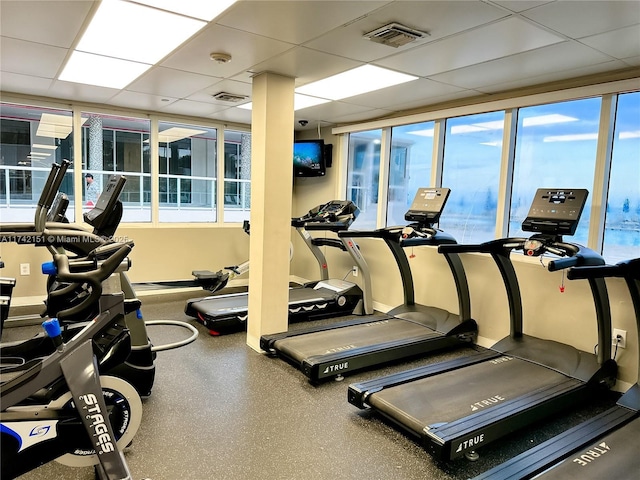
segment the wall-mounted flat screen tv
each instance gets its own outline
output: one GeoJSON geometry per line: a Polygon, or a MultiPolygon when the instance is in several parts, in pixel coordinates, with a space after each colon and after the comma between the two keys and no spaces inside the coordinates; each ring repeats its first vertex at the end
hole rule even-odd
{"type": "Polygon", "coordinates": [[[298,140],[294,142],[293,157],[294,177],[309,177],[324,176],[326,172],[325,149],[324,140],[298,140]]]}

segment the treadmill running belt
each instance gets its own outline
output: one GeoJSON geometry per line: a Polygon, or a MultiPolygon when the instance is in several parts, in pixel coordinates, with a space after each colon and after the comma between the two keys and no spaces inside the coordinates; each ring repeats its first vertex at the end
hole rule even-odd
{"type": "Polygon", "coordinates": [[[289,337],[275,342],[274,346],[281,352],[298,361],[312,356],[329,354],[382,343],[420,336],[441,336],[441,334],[416,323],[401,319],[392,318],[373,322],[289,337]]]}
{"type": "MultiPolygon", "coordinates": [[[[371,394],[368,404],[421,436],[426,426],[448,423],[487,409],[541,388],[567,381],[568,377],[555,371],[514,357],[504,356],[495,359],[393,387],[371,394]]],[[[575,380],[576,386],[582,382],[575,380]]]]}
{"type": "Polygon", "coordinates": [[[635,419],[630,423],[588,446],[568,458],[546,472],[534,478],[572,480],[595,479],[624,479],[637,478],[640,471],[639,438],[640,440],[640,419],[635,419]]]}

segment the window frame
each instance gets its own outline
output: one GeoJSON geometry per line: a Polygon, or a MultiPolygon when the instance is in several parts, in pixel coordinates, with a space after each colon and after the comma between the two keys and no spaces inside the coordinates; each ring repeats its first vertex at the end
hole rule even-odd
{"type": "MultiPolygon", "coordinates": [[[[599,252],[603,251],[604,232],[609,179],[612,157],[612,150],[617,99],[619,95],[640,91],[637,78],[627,79],[529,95],[517,95],[510,98],[486,102],[480,102],[464,106],[447,108],[412,115],[333,128],[332,133],[338,136],[344,144],[341,150],[345,166],[341,173],[343,177],[339,189],[346,195],[346,183],[349,146],[348,141],[349,133],[379,129],[390,129],[396,126],[420,123],[431,121],[435,122],[432,162],[432,181],[430,186],[441,186],[443,163],[445,123],[448,118],[464,116],[502,110],[505,112],[495,233],[495,238],[506,237],[508,229],[514,169],[516,132],[518,112],[520,108],[597,97],[601,97],[601,108],[598,131],[595,173],[589,190],[592,201],[590,213],[591,217],[587,242],[587,246],[599,252]]],[[[384,170],[389,168],[390,154],[381,149],[380,167],[381,189],[386,190],[380,193],[379,198],[386,200],[387,184],[382,182],[384,170]]],[[[385,216],[388,206],[380,200],[377,229],[385,226],[385,216]]]]}

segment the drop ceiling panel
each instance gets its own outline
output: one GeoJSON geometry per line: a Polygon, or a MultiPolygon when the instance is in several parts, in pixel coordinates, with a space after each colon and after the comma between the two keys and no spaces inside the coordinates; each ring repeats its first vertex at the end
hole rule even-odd
{"type": "Polygon", "coordinates": [[[251,69],[257,73],[267,71],[283,75],[294,77],[296,86],[301,86],[314,81],[360,66],[362,62],[357,62],[346,58],[328,54],[303,47],[297,47],[255,66],[251,69]]]}
{"type": "Polygon", "coordinates": [[[434,80],[470,89],[505,83],[507,81],[526,80],[530,77],[538,76],[555,72],[559,72],[611,61],[611,57],[591,49],[576,42],[567,41],[563,43],[505,58],[448,72],[430,77],[434,80]]]}
{"type": "Polygon", "coordinates": [[[2,36],[31,41],[48,45],[68,48],[72,46],[77,34],[92,6],[93,1],[37,1],[29,0],[11,1],[1,0],[0,5],[0,30],[2,36]]]}
{"type": "Polygon", "coordinates": [[[551,3],[523,12],[524,16],[572,38],[579,38],[604,32],[640,23],[640,12],[638,0],[627,1],[601,0],[599,1],[559,1],[551,3]]]}
{"type": "MultiPolygon", "coordinates": [[[[432,96],[427,99],[428,104],[436,104],[471,97],[475,97],[479,96],[481,92],[475,90],[457,89],[458,90],[453,90],[449,93],[432,96]]],[[[416,98],[411,101],[395,105],[395,110],[400,111],[413,109],[425,106],[425,100],[418,98],[416,98]]]]}
{"type": "Polygon", "coordinates": [[[619,59],[640,55],[640,24],[581,39],[580,42],[607,54],[619,59]]]}
{"type": "Polygon", "coordinates": [[[563,38],[535,26],[521,19],[513,17],[419,47],[408,52],[375,62],[378,65],[421,76],[428,76],[472,65],[538,48],[563,41],[563,38]]]}
{"type": "Polygon", "coordinates": [[[65,58],[67,51],[66,49],[52,46],[4,37],[0,43],[0,67],[3,72],[8,72],[47,78],[54,78],[61,66],[65,58]]]}
{"type": "Polygon", "coordinates": [[[105,103],[113,96],[118,93],[117,89],[108,88],[63,81],[56,80],[51,85],[48,96],[55,98],[70,99],[82,102],[101,103],[105,103]]]}
{"type": "Polygon", "coordinates": [[[415,106],[420,106],[415,104],[429,102],[431,98],[441,96],[462,90],[461,88],[453,85],[448,85],[421,78],[417,79],[400,85],[389,87],[376,91],[343,99],[341,100],[347,103],[391,110],[397,110],[397,105],[410,102],[415,106]]]}
{"type": "MultiPolygon", "coordinates": [[[[572,78],[617,70],[627,67],[622,61],[614,60],[613,61],[595,64],[567,70],[561,72],[555,71],[548,73],[518,80],[494,84],[483,87],[478,87],[477,90],[486,93],[495,93],[508,90],[530,86],[532,81],[536,83],[544,83],[557,81],[567,77],[567,74],[572,78]]],[[[640,82],[637,87],[640,88],[640,82]]]]}
{"type": "Polygon", "coordinates": [[[11,73],[7,72],[3,72],[0,75],[0,91],[5,92],[18,92],[24,94],[43,96],[47,96],[49,93],[49,87],[53,80],[51,79],[11,73]]]}
{"type": "Polygon", "coordinates": [[[333,122],[338,123],[342,123],[361,122],[381,117],[389,114],[393,112],[377,109],[375,110],[369,110],[365,112],[357,113],[352,113],[342,116],[337,116],[332,119],[333,122]]]}
{"type": "Polygon", "coordinates": [[[244,110],[235,108],[231,108],[215,113],[212,118],[219,121],[230,122],[241,124],[247,124],[247,125],[251,123],[251,111],[244,110]]]}
{"type": "Polygon", "coordinates": [[[260,1],[241,2],[237,4],[219,19],[218,23],[226,26],[294,44],[300,44],[324,34],[329,30],[336,28],[391,2],[361,1],[317,1],[272,1],[268,2],[260,1]]]}
{"type": "MultiPolygon", "coordinates": [[[[335,101],[299,110],[298,109],[295,113],[296,118],[301,118],[318,119],[318,120],[348,115],[350,113],[355,113],[359,114],[371,111],[371,107],[350,104],[339,101],[335,101]]],[[[388,111],[384,111],[384,113],[389,113],[388,111]]]]}
{"type": "Polygon", "coordinates": [[[252,66],[292,48],[294,45],[226,27],[218,25],[210,25],[190,41],[176,51],[160,64],[164,66],[180,70],[221,77],[229,77],[248,69],[252,66]],[[213,52],[224,53],[232,55],[232,60],[225,64],[219,64],[211,60],[209,55],[213,52]]]}
{"type": "Polygon", "coordinates": [[[222,110],[218,106],[211,104],[181,99],[170,104],[162,108],[161,112],[173,113],[183,115],[207,117],[222,110]]]}
{"type": "Polygon", "coordinates": [[[151,111],[158,111],[180,99],[171,97],[140,93],[138,92],[122,91],[110,99],[109,99],[108,104],[122,107],[126,107],[151,111]]]}
{"type": "Polygon", "coordinates": [[[498,19],[509,15],[505,10],[484,3],[474,2],[430,1],[428,2],[400,1],[384,7],[357,21],[340,28],[309,42],[304,46],[362,61],[371,61],[412,49],[421,44],[427,43],[498,19]],[[396,49],[369,41],[363,38],[363,34],[393,22],[396,22],[415,29],[428,32],[429,36],[396,49]]]}
{"type": "Polygon", "coordinates": [[[495,3],[508,9],[515,12],[521,12],[556,0],[539,0],[541,1],[533,0],[506,0],[504,1],[495,1],[495,3]]]}
{"type": "Polygon", "coordinates": [[[184,98],[215,83],[220,82],[219,78],[161,67],[156,67],[151,69],[136,80],[125,89],[128,91],[145,93],[162,96],[168,96],[176,98],[184,98]]]}

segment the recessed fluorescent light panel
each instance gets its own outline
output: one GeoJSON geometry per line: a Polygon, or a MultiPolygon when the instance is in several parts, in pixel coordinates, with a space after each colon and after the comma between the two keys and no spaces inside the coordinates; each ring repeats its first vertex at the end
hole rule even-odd
{"type": "Polygon", "coordinates": [[[150,64],[156,63],[199,30],[207,23],[203,21],[189,18],[152,8],[119,0],[109,0],[101,3],[89,26],[75,50],[127,60],[150,64]]]}
{"type": "Polygon", "coordinates": [[[411,81],[418,79],[419,77],[401,73],[371,65],[364,65],[362,66],[306,85],[296,89],[296,92],[307,95],[334,100],[338,100],[370,92],[411,81]]]}
{"type": "Polygon", "coordinates": [[[118,89],[122,89],[151,67],[151,65],[92,54],[76,51],[74,51],[67,63],[62,73],[59,77],[59,80],[111,88],[118,89]]]}
{"type": "MultiPolygon", "coordinates": [[[[321,104],[330,102],[331,100],[323,98],[313,97],[307,95],[303,95],[296,93],[294,95],[294,109],[295,111],[321,104]]],[[[248,103],[240,105],[237,108],[252,110],[252,102],[248,102],[248,103]]]]}
{"type": "Polygon", "coordinates": [[[216,16],[233,2],[229,0],[218,1],[178,2],[170,0],[143,0],[137,3],[120,0],[104,0],[100,4],[94,16],[71,56],[61,75],[60,80],[121,89],[174,50],[206,25],[208,20],[216,16]]]}

